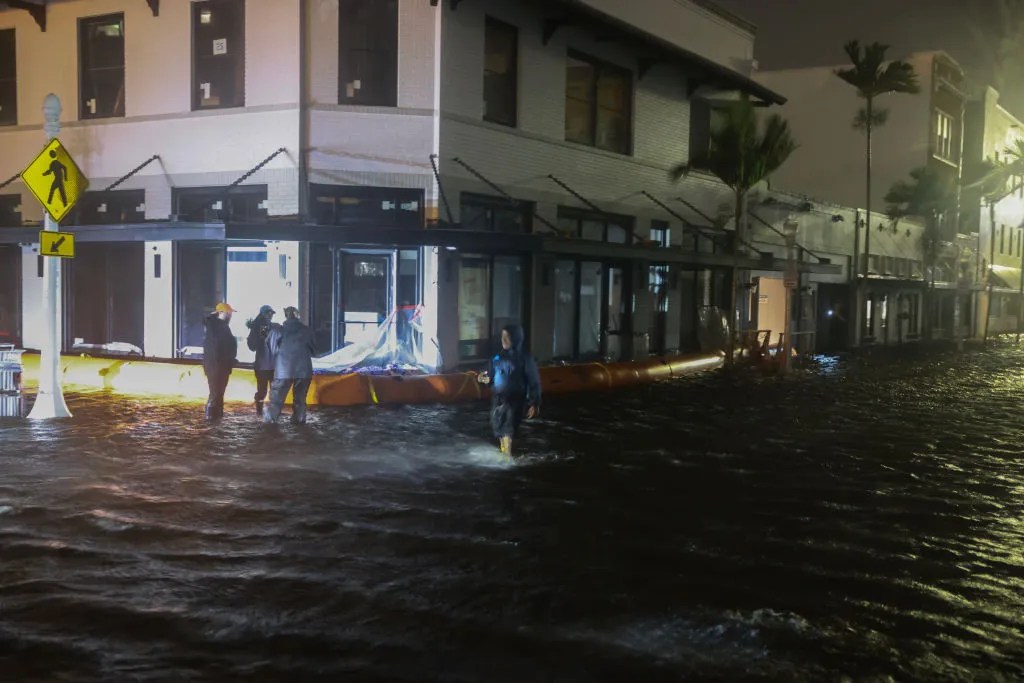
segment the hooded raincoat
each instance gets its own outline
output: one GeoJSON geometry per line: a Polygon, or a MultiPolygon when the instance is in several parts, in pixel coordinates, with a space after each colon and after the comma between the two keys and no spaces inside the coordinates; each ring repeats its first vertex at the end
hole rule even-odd
{"type": "Polygon", "coordinates": [[[492,393],[491,425],[495,438],[510,437],[514,436],[528,407],[539,408],[541,403],[541,389],[539,372],[534,358],[523,349],[525,333],[520,325],[506,325],[502,330],[509,334],[512,344],[510,349],[501,349],[490,361],[489,376],[492,393]]]}

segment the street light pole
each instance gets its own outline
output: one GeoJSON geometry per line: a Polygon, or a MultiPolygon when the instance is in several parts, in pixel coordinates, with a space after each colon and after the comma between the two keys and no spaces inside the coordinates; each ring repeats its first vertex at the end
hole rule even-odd
{"type": "MultiPolygon", "coordinates": [[[[44,257],[43,282],[43,305],[46,328],[41,349],[38,392],[32,409],[28,415],[28,419],[47,419],[72,417],[63,395],[60,365],[60,355],[62,328],[61,311],[61,280],[60,259],[53,257],[44,257]]],[[[48,142],[57,136],[60,130],[61,104],[58,97],[51,93],[46,96],[43,106],[44,128],[48,142]]],[[[44,230],[57,232],[60,226],[44,211],[44,230]]]]}
{"type": "Polygon", "coordinates": [[[785,308],[784,331],[782,357],[779,370],[784,374],[789,372],[793,345],[792,340],[792,302],[794,291],[799,285],[799,276],[795,254],[795,245],[799,225],[794,219],[787,219],[784,224],[784,231],[787,253],[786,267],[784,280],[785,292],[785,308]]]}

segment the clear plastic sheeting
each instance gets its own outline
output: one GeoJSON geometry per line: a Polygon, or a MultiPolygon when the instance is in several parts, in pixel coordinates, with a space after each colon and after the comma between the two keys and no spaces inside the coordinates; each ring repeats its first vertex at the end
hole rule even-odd
{"type": "Polygon", "coordinates": [[[89,352],[113,355],[134,355],[143,356],[144,354],[142,349],[130,343],[124,342],[111,342],[102,344],[82,343],[75,343],[72,347],[71,351],[82,352],[89,352]]]}
{"type": "Polygon", "coordinates": [[[313,359],[314,372],[318,374],[342,374],[356,372],[368,374],[419,373],[434,373],[441,365],[438,341],[426,333],[422,324],[423,306],[404,306],[393,311],[364,342],[351,344],[323,357],[313,359]]]}

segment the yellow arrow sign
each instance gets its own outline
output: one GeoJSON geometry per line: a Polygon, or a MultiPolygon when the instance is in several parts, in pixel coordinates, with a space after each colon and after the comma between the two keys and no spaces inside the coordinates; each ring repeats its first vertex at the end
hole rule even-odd
{"type": "Polygon", "coordinates": [[[22,180],[52,218],[58,222],[67,215],[89,185],[88,180],[80,170],[59,140],[55,138],[49,142],[35,159],[21,174],[22,180]]]}
{"type": "Polygon", "coordinates": [[[50,231],[41,231],[39,234],[40,254],[44,256],[48,256],[64,258],[73,258],[75,254],[75,249],[74,234],[70,233],[50,231]]]}

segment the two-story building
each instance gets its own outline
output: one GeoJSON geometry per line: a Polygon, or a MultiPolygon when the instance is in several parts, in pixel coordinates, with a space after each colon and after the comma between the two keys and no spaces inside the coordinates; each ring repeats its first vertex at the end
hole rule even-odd
{"type": "MultiPolygon", "coordinates": [[[[726,303],[733,262],[728,223],[718,219],[731,194],[717,179],[697,173],[675,183],[668,170],[688,157],[693,145],[706,144],[708,102],[745,95],[764,105],[782,103],[782,96],[750,78],[754,28],[705,0],[656,0],[641,8],[605,0],[486,0],[200,0],[194,1],[74,0],[0,10],[0,181],[17,175],[43,145],[41,102],[52,91],[64,102],[62,139],[92,183],[63,229],[77,233],[78,255],[64,266],[65,351],[136,351],[153,358],[194,358],[202,345],[202,315],[223,299],[243,312],[231,323],[239,338],[260,304],[297,305],[316,332],[321,353],[385,338],[403,311],[415,311],[426,366],[450,368],[489,356],[495,334],[505,322],[523,321],[538,359],[627,358],[699,347],[702,311],[726,303]]],[[[29,348],[38,348],[42,331],[40,260],[36,234],[42,211],[15,176],[0,191],[0,328],[29,348]]],[[[740,258],[739,267],[781,270],[782,264],[768,255],[740,258]]],[[[808,262],[806,271],[831,272],[835,267],[808,262]]]]}

